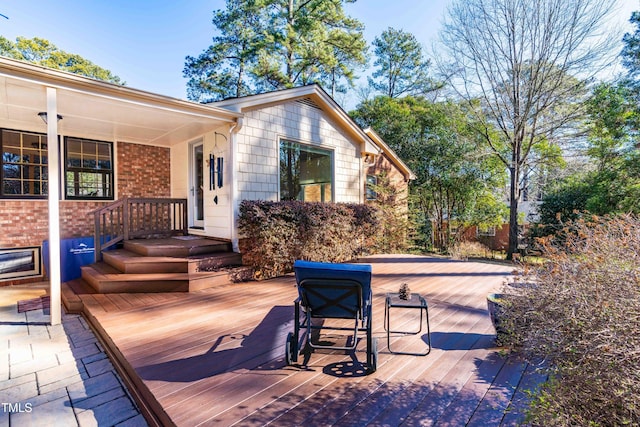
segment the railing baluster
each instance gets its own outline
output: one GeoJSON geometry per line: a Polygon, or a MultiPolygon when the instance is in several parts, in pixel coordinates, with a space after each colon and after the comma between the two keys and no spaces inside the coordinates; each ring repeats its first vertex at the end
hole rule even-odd
{"type": "Polygon", "coordinates": [[[172,235],[180,232],[184,235],[188,235],[187,216],[187,201],[183,199],[160,198],[156,199],[134,198],[126,197],[94,211],[94,229],[95,257],[96,261],[102,260],[102,252],[106,249],[119,243],[137,237],[156,235],[172,235]]]}

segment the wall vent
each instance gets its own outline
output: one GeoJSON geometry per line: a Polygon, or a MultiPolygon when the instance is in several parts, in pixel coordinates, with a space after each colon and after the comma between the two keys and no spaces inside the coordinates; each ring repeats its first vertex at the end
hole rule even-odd
{"type": "Polygon", "coordinates": [[[304,105],[320,110],[321,110],[320,106],[314,102],[311,98],[303,98],[296,101],[297,102],[304,105]]]}

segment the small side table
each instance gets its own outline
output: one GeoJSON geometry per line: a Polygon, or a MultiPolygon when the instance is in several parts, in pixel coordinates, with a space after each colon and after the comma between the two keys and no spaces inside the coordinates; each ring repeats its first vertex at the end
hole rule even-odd
{"type": "Polygon", "coordinates": [[[412,292],[410,299],[405,300],[400,298],[398,293],[389,293],[386,295],[384,327],[387,333],[387,342],[388,348],[391,353],[421,356],[424,356],[430,353],[431,349],[430,330],[428,312],[428,306],[426,300],[420,295],[412,292]],[[413,335],[418,334],[422,331],[423,321],[423,310],[426,321],[428,350],[426,352],[422,353],[396,352],[392,351],[390,343],[390,333],[413,334],[413,335]],[[419,329],[416,331],[394,331],[390,330],[390,322],[391,308],[414,309],[420,309],[420,320],[419,329]]]}

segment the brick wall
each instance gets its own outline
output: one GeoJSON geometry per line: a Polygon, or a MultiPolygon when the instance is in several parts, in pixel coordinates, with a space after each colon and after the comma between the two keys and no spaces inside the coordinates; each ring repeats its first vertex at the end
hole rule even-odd
{"type": "Polygon", "coordinates": [[[469,227],[462,238],[466,241],[476,241],[481,243],[494,251],[506,251],[508,248],[509,224],[504,224],[495,228],[495,235],[491,236],[481,235],[477,235],[477,227],[469,227]]]}
{"type": "MultiPolygon", "coordinates": [[[[117,179],[116,189],[119,197],[170,197],[170,149],[119,142],[118,146],[117,179]]],[[[41,246],[43,241],[48,239],[48,200],[12,200],[6,199],[0,201],[0,249],[11,248],[41,246]]],[[[60,219],[61,239],[93,235],[93,218],[91,212],[112,201],[60,201],[60,219]]],[[[0,281],[0,286],[26,282],[34,279],[0,281]]]]}
{"type": "MultiPolygon", "coordinates": [[[[0,234],[0,248],[8,248],[28,246],[40,246],[43,240],[48,239],[48,204],[47,200],[27,201],[23,200],[19,201],[3,200],[0,209],[0,226],[2,230],[0,234]]],[[[107,202],[60,201],[60,220],[61,238],[69,238],[93,235],[93,218],[90,213],[107,202]]]]}
{"type": "Polygon", "coordinates": [[[403,211],[408,211],[408,182],[398,168],[383,154],[383,155],[376,156],[375,162],[367,168],[366,173],[368,175],[380,176],[381,174],[385,174],[389,180],[389,185],[395,189],[395,197],[390,202],[397,206],[397,208],[403,211]]]}
{"type": "Polygon", "coordinates": [[[25,200],[16,201],[10,200],[2,200],[0,203],[0,248],[9,248],[29,246],[37,246],[41,245],[43,240],[47,238],[48,232],[48,208],[46,200],[29,201],[25,200]]]}
{"type": "Polygon", "coordinates": [[[118,197],[170,197],[171,192],[170,185],[170,149],[166,148],[119,142],[117,152],[117,185],[118,197]]]}

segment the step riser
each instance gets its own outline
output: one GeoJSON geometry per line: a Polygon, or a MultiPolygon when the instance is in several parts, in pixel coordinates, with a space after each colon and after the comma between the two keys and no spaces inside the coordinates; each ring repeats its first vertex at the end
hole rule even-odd
{"type": "Polygon", "coordinates": [[[103,255],[103,261],[120,271],[124,273],[133,274],[145,274],[168,273],[185,273],[189,272],[189,264],[187,260],[183,259],[164,259],[160,262],[152,262],[144,257],[130,257],[114,256],[114,253],[118,254],[121,252],[115,251],[111,255],[106,251],[103,255]]]}
{"type": "Polygon", "coordinates": [[[133,274],[183,273],[193,273],[205,271],[213,271],[221,268],[242,265],[242,258],[240,254],[236,253],[228,253],[189,259],[185,258],[176,258],[172,259],[165,257],[160,261],[154,262],[146,257],[135,257],[125,258],[105,252],[103,256],[104,262],[124,273],[133,274]]]}
{"type": "Polygon", "coordinates": [[[143,282],[124,282],[99,282],[99,286],[95,286],[91,283],[92,287],[99,293],[105,294],[108,293],[155,293],[178,292],[189,292],[189,281],[165,281],[143,282]]]}
{"type": "Polygon", "coordinates": [[[206,245],[201,245],[190,247],[180,247],[160,246],[156,247],[139,244],[135,241],[128,241],[123,244],[125,249],[146,256],[185,257],[208,254],[226,252],[231,252],[232,250],[230,243],[218,242],[206,245]]]}
{"type": "Polygon", "coordinates": [[[204,289],[220,286],[224,286],[232,282],[231,281],[228,273],[225,273],[203,279],[191,280],[189,283],[189,291],[198,291],[204,289]]]}
{"type": "MultiPolygon", "coordinates": [[[[148,275],[150,278],[144,278],[145,274],[116,274],[100,271],[95,268],[98,264],[81,267],[83,280],[87,283],[98,293],[124,293],[143,292],[147,293],[162,292],[188,292],[231,283],[230,273],[226,271],[204,272],[189,274],[185,273],[169,274],[163,279],[162,274],[148,275]]],[[[109,270],[109,266],[103,266],[102,270],[109,270]]]]}
{"type": "Polygon", "coordinates": [[[125,242],[124,249],[116,249],[103,252],[103,261],[82,267],[82,279],[98,293],[162,292],[188,292],[231,283],[230,273],[226,268],[243,265],[241,255],[231,251],[230,243],[204,238],[182,240],[162,239],[136,240],[125,242]]]}

